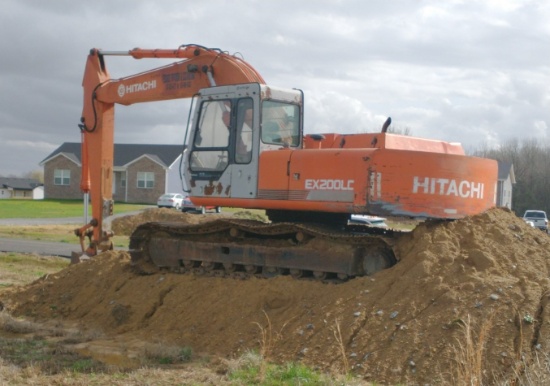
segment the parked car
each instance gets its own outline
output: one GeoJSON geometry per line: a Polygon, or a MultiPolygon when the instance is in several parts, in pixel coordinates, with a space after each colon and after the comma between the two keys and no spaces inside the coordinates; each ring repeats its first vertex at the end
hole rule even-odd
{"type": "Polygon", "coordinates": [[[532,227],[535,227],[535,225],[533,221],[529,220],[524,220],[526,224],[532,227]]]}
{"type": "Polygon", "coordinates": [[[388,228],[388,225],[386,223],[386,219],[382,217],[373,216],[367,215],[360,215],[352,214],[349,221],[349,224],[361,224],[376,227],[384,228],[388,228]]]}
{"type": "Polygon", "coordinates": [[[180,210],[182,207],[183,202],[184,198],[183,194],[175,193],[166,193],[159,197],[157,201],[157,206],[160,208],[174,208],[178,210],[180,210]]]}
{"type": "Polygon", "coordinates": [[[523,219],[526,221],[531,221],[533,222],[535,227],[542,230],[546,232],[548,232],[548,219],[546,214],[545,211],[539,210],[528,210],[523,214],[523,219]]]}
{"type": "Polygon", "coordinates": [[[193,211],[199,212],[203,214],[205,214],[207,210],[215,210],[216,214],[221,212],[221,207],[217,206],[198,206],[194,205],[188,196],[187,196],[183,198],[183,202],[181,208],[182,212],[193,211]]]}

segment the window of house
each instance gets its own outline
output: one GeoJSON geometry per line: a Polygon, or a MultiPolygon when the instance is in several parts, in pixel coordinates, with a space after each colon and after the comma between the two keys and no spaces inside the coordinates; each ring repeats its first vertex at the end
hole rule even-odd
{"type": "Polygon", "coordinates": [[[152,172],[138,172],[137,175],[137,187],[140,188],[153,188],[154,186],[154,173],[152,172]]]}
{"type": "Polygon", "coordinates": [[[126,187],[126,172],[122,172],[120,175],[121,177],[120,182],[122,188],[126,187]]]}
{"type": "Polygon", "coordinates": [[[70,170],[60,169],[55,169],[54,172],[54,185],[70,185],[70,170]]]}

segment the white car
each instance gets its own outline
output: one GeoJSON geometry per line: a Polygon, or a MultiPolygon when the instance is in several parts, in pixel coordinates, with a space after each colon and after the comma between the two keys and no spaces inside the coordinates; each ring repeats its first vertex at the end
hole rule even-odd
{"type": "Polygon", "coordinates": [[[175,193],[166,193],[159,197],[158,201],[157,199],[157,204],[158,208],[174,208],[178,210],[180,210],[181,209],[183,204],[184,198],[183,194],[175,193]]]}
{"type": "Polygon", "coordinates": [[[533,221],[529,220],[524,220],[526,224],[532,227],[535,227],[535,225],[533,221]]]}
{"type": "Polygon", "coordinates": [[[366,215],[360,215],[352,214],[348,223],[351,224],[361,224],[375,227],[384,228],[388,228],[388,225],[386,223],[386,218],[376,216],[366,215]]]}
{"type": "Polygon", "coordinates": [[[531,221],[533,222],[535,227],[544,231],[544,232],[548,232],[548,219],[545,211],[539,210],[528,210],[523,214],[523,219],[526,221],[531,221]]]}

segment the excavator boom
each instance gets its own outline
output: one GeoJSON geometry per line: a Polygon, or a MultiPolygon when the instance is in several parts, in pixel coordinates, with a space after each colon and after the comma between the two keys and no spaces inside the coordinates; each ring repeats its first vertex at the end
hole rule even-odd
{"type": "Polygon", "coordinates": [[[129,51],[103,51],[95,48],[89,51],[83,80],[84,100],[80,126],[82,137],[82,162],[81,191],[91,196],[92,212],[92,221],[74,232],[80,237],[82,245],[85,236],[93,238],[88,253],[95,254],[106,237],[102,227],[103,219],[112,214],[113,207],[112,192],[114,137],[114,110],[115,104],[129,105],[135,103],[193,97],[200,89],[221,84],[234,84],[254,82],[264,83],[263,78],[255,69],[243,60],[216,49],[210,49],[196,45],[183,45],[175,50],[134,49],[129,51]],[[124,78],[111,79],[105,63],[105,56],[129,56],[136,59],[151,58],[163,58],[184,59],[169,65],[124,78]]]}

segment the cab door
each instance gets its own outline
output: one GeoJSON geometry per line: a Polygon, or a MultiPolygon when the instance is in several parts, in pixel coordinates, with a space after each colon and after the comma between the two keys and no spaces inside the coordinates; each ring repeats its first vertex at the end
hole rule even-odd
{"type": "Polygon", "coordinates": [[[250,97],[239,98],[234,102],[235,110],[232,119],[232,129],[233,137],[232,146],[231,179],[231,198],[254,198],[257,196],[258,182],[258,152],[259,136],[258,123],[259,117],[258,100],[250,97]]]}
{"type": "Polygon", "coordinates": [[[225,198],[255,198],[257,193],[258,153],[259,91],[261,87],[257,84],[246,84],[235,86],[221,86],[202,90],[192,130],[189,140],[190,144],[187,156],[188,172],[185,176],[192,197],[225,198]]]}

